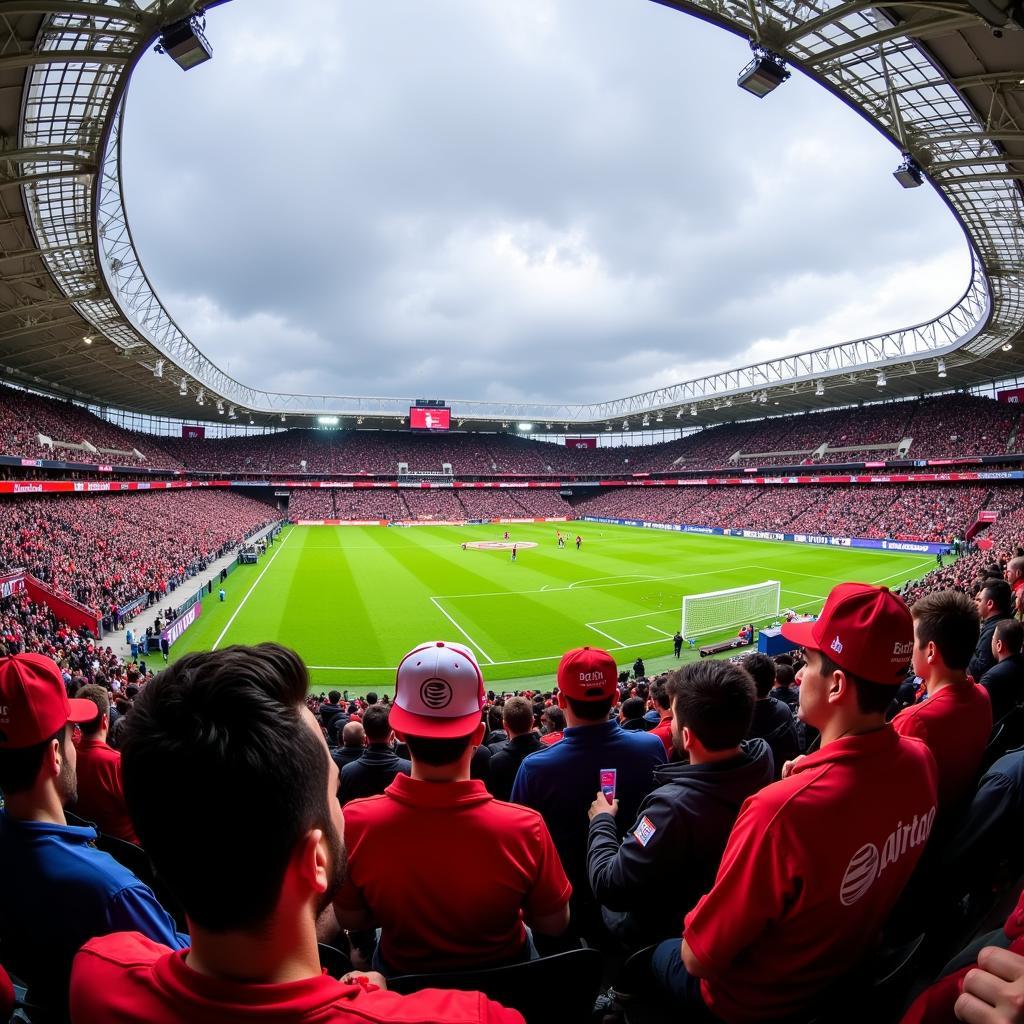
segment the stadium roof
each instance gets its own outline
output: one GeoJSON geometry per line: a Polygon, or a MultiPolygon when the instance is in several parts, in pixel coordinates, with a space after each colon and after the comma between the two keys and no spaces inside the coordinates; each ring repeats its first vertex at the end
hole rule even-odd
{"type": "MultiPolygon", "coordinates": [[[[972,253],[972,282],[959,302],[935,321],[728,371],[612,401],[578,405],[482,402],[449,396],[456,422],[468,429],[507,429],[527,419],[539,433],[677,425],[695,425],[962,388],[1016,376],[1024,369],[1024,32],[1021,0],[944,0],[932,3],[865,3],[847,0],[654,0],[668,7],[706,19],[780,54],[850,105],[918,162],[962,226],[972,253]]],[[[266,392],[231,377],[205,357],[178,328],[145,274],[125,216],[121,187],[120,130],[132,70],[166,25],[227,1],[169,0],[158,4],[121,0],[5,0],[0,12],[0,377],[103,405],[176,418],[218,420],[219,405],[259,424],[293,423],[318,414],[340,415],[344,425],[397,426],[411,399],[292,395],[266,392]]]]}

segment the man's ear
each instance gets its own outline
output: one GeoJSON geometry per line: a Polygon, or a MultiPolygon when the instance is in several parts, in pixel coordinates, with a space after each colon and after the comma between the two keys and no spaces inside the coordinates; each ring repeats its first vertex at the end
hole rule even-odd
{"type": "Polygon", "coordinates": [[[841,699],[851,686],[851,683],[845,672],[840,669],[834,672],[829,682],[829,687],[827,697],[829,701],[837,701],[841,699]]]}
{"type": "Polygon", "coordinates": [[[330,870],[329,865],[330,856],[327,842],[322,829],[312,829],[303,836],[296,849],[293,859],[293,864],[298,875],[312,891],[322,893],[327,890],[330,870]]]}
{"type": "Polygon", "coordinates": [[[471,745],[475,747],[481,745],[482,742],[486,733],[486,724],[482,721],[481,721],[474,733],[472,737],[471,745]]]}

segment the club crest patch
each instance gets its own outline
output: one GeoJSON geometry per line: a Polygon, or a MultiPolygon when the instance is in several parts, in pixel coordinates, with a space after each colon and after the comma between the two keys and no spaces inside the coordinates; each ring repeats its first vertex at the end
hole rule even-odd
{"type": "Polygon", "coordinates": [[[648,844],[656,831],[656,827],[649,817],[644,816],[632,834],[637,841],[644,847],[648,844]]]}

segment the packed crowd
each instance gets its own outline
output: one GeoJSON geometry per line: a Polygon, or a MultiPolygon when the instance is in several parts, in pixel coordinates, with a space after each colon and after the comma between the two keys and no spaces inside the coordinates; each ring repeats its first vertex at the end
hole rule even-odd
{"type": "Polygon", "coordinates": [[[271,505],[233,492],[185,490],[123,494],[4,499],[0,505],[0,573],[22,568],[102,615],[116,615],[120,607],[144,594],[150,606],[260,528],[281,517],[271,505]]]}
{"type": "Polygon", "coordinates": [[[151,436],[123,430],[79,407],[0,386],[0,454],[75,462],[105,462],[208,473],[350,474],[397,474],[402,463],[411,472],[439,472],[449,464],[456,476],[572,474],[623,474],[760,465],[802,464],[812,461],[809,454],[822,448],[852,448],[851,452],[826,451],[815,463],[861,462],[897,458],[895,451],[879,447],[910,440],[908,458],[992,455],[1024,451],[1019,409],[985,398],[957,395],[790,416],[763,417],[768,406],[748,407],[761,418],[706,428],[681,439],[658,444],[580,449],[504,433],[417,434],[407,431],[282,429],[269,433],[201,440],[151,436]],[[141,458],[103,457],[40,444],[39,434],[74,444],[88,443],[103,451],[140,452],[141,458]],[[794,457],[762,454],[782,451],[802,453],[794,457]]]}
{"type": "MultiPolygon", "coordinates": [[[[983,931],[950,961],[1000,899],[1011,908],[1020,893],[1024,683],[1024,559],[993,548],[971,594],[940,588],[908,604],[885,588],[840,583],[816,620],[783,625],[793,653],[695,661],[650,678],[641,659],[626,668],[592,647],[566,652],[551,686],[513,694],[490,691],[471,651],[456,642],[420,644],[397,666],[394,696],[313,695],[299,656],[273,643],[186,656],[154,678],[70,637],[40,657],[14,637],[0,659],[0,791],[0,871],[19,882],[0,891],[0,958],[25,983],[39,1020],[184,1022],[214,1020],[547,1022],[554,1004],[564,1020],[674,1019],[713,1022],[900,1020],[905,1024],[1024,1022],[1024,896],[996,932],[983,931]],[[430,983],[432,976],[516,965],[564,953],[598,959],[599,972],[567,972],[559,992],[477,976],[485,994],[430,983]],[[913,949],[881,986],[872,965],[913,949]],[[247,851],[224,872],[209,867],[230,848],[247,851]]],[[[59,629],[46,613],[19,601],[3,605],[5,629],[59,629]]]]}

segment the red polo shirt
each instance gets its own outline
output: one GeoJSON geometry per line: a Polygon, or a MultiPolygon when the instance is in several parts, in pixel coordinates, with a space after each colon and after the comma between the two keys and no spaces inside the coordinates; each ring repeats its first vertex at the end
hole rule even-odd
{"type": "Polygon", "coordinates": [[[651,731],[652,734],[658,736],[662,741],[665,747],[666,753],[666,758],[671,761],[673,756],[673,751],[671,727],[672,723],[672,710],[661,712],[661,717],[658,724],[651,731]]]}
{"type": "Polygon", "coordinates": [[[939,773],[939,807],[944,812],[957,807],[975,784],[980,763],[992,731],[993,724],[990,698],[984,687],[967,681],[949,685],[919,703],[903,709],[893,718],[892,725],[899,734],[923,739],[935,756],[939,773]]]}
{"type": "Polygon", "coordinates": [[[72,1024],[220,1024],[258,1021],[281,1024],[329,1024],[392,1022],[399,1024],[522,1024],[522,1016],[476,993],[428,989],[406,996],[356,984],[344,984],[325,974],[284,984],[248,985],[215,979],[189,969],[186,950],[174,952],[136,932],[124,932],[91,939],[76,956],[72,972],[70,1003],[72,1024]]]}
{"type": "Polygon", "coordinates": [[[921,742],[901,737],[887,727],[863,735],[842,737],[798,762],[791,777],[765,787],[746,801],[730,835],[713,888],[684,919],[684,937],[707,974],[701,981],[702,997],[715,1015],[734,1024],[787,1017],[805,1011],[837,977],[853,968],[878,940],[881,929],[923,850],[935,816],[937,772],[932,754],[921,742]]]}
{"type": "Polygon", "coordinates": [[[480,780],[431,784],[400,774],[380,796],[353,801],[345,806],[345,839],[348,850],[348,877],[335,902],[340,910],[367,912],[382,930],[381,953],[388,968],[404,973],[461,969],[511,961],[522,955],[526,940],[523,919],[556,914],[568,901],[571,889],[542,816],[534,810],[493,799],[480,780]]]}
{"type": "Polygon", "coordinates": [[[83,737],[77,749],[77,775],[78,799],[74,809],[77,814],[94,822],[102,833],[139,845],[124,800],[121,769],[121,754],[99,739],[83,737]]]}

